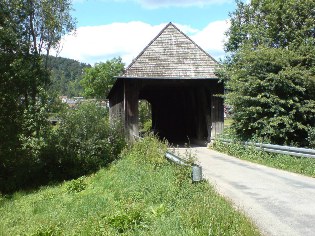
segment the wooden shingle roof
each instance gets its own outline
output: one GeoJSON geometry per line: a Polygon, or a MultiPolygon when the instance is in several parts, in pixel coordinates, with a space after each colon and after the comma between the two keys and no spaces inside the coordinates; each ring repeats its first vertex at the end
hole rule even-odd
{"type": "Polygon", "coordinates": [[[202,79],[217,78],[214,73],[215,68],[218,67],[218,63],[214,59],[174,25],[170,22],[146,47],[133,61],[128,67],[125,72],[120,78],[150,78],[152,79],[157,78],[161,79],[165,78],[176,79],[202,79]]]}

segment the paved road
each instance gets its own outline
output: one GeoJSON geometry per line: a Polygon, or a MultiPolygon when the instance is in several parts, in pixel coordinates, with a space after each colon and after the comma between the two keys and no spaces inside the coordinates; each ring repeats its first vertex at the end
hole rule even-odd
{"type": "MultiPolygon", "coordinates": [[[[210,150],[204,147],[194,147],[190,149],[192,154],[196,156],[199,163],[203,168],[203,176],[215,185],[219,193],[228,198],[248,216],[254,221],[264,235],[287,236],[294,235],[315,236],[315,179],[284,171],[279,170],[240,160],[233,157],[210,150]]],[[[177,151],[183,153],[185,149],[183,148],[177,151]]]]}

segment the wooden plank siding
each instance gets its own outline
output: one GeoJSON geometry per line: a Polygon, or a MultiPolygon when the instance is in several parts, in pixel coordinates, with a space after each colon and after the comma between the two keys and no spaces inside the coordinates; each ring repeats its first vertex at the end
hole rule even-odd
{"type": "Polygon", "coordinates": [[[124,110],[125,112],[124,106],[124,102],[125,100],[124,95],[124,91],[125,90],[121,89],[123,82],[124,81],[118,81],[120,82],[116,83],[115,90],[114,87],[111,91],[111,95],[109,101],[109,108],[110,106],[109,113],[110,124],[119,123],[124,123],[123,118],[124,116],[125,118],[124,110]]]}

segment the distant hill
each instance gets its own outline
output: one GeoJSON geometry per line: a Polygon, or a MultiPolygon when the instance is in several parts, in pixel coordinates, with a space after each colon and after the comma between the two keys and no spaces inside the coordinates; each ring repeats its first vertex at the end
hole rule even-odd
{"type": "Polygon", "coordinates": [[[48,67],[51,71],[50,82],[50,89],[49,87],[50,92],[56,93],[58,95],[65,95],[70,97],[77,96],[81,96],[83,91],[83,90],[79,83],[82,78],[84,68],[91,67],[91,65],[84,63],[71,59],[59,57],[49,56],[48,63],[48,67]]]}

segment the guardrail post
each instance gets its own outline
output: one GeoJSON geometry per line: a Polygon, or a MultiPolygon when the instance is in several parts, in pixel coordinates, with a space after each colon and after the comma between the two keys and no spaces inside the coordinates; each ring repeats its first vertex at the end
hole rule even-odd
{"type": "Polygon", "coordinates": [[[198,182],[202,180],[202,167],[198,165],[194,164],[192,167],[192,182],[198,182]]]}

